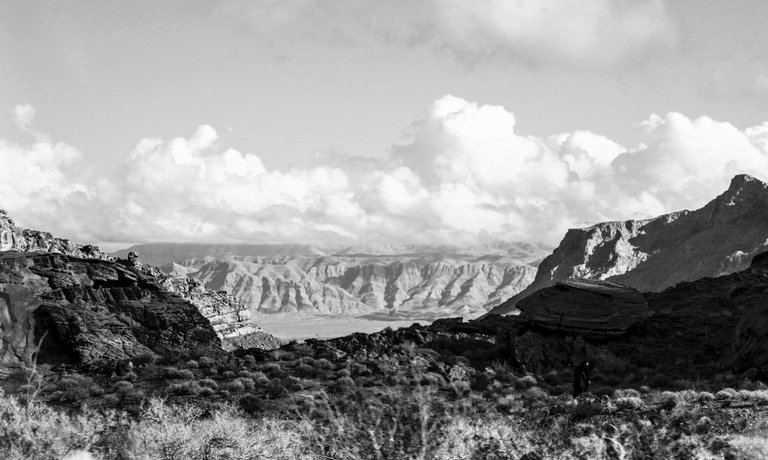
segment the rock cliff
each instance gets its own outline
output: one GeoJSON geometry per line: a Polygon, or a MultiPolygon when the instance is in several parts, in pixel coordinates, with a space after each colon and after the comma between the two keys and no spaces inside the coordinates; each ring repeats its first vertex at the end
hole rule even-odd
{"type": "Polygon", "coordinates": [[[601,223],[587,228],[569,230],[558,247],[539,265],[534,281],[526,289],[494,309],[491,313],[506,314],[516,312],[516,305],[519,300],[542,288],[551,286],[558,280],[584,278],[616,281],[642,291],[659,291],[684,281],[690,281],[707,276],[711,277],[735,272],[747,268],[753,255],[768,249],[768,185],[748,175],[738,175],[733,178],[729,189],[699,210],[678,212],[646,220],[601,223]]]}
{"type": "MultiPolygon", "coordinates": [[[[527,264],[514,264],[504,261],[406,254],[381,256],[361,255],[341,255],[288,259],[224,257],[213,259],[192,259],[185,262],[184,269],[189,276],[212,290],[227,292],[246,304],[252,311],[271,312],[304,312],[316,314],[347,314],[356,315],[375,312],[394,314],[427,313],[437,315],[476,317],[521,290],[532,281],[535,268],[527,264]]],[[[173,270],[169,264],[163,268],[169,272],[173,270]]]]}
{"type": "Polygon", "coordinates": [[[0,347],[0,365],[10,366],[28,363],[37,343],[41,344],[38,363],[89,363],[101,359],[123,359],[150,352],[162,355],[185,353],[198,349],[221,354],[220,341],[211,325],[195,306],[162,288],[155,279],[134,268],[110,261],[80,258],[63,254],[7,252],[0,253],[0,332],[2,336],[0,347]]]}

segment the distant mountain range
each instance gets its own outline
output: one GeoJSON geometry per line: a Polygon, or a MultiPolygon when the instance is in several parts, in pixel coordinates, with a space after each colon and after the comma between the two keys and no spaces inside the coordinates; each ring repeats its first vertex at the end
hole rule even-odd
{"type": "Polygon", "coordinates": [[[736,175],[727,190],[699,210],[677,212],[650,219],[601,223],[587,228],[569,230],[558,247],[539,265],[534,281],[524,290],[490,312],[500,314],[516,313],[518,301],[543,288],[554,285],[556,281],[577,278],[608,280],[624,284],[642,291],[660,291],[684,281],[691,281],[704,277],[715,277],[743,270],[748,267],[753,256],[768,249],[768,185],[749,175],[736,175]]]}
{"type": "Polygon", "coordinates": [[[245,303],[254,312],[300,312],[316,314],[382,314],[406,317],[414,315],[431,317],[448,316],[476,317],[524,289],[533,279],[536,265],[546,253],[544,248],[536,245],[493,245],[469,249],[441,246],[378,246],[344,247],[328,245],[249,245],[156,243],[135,246],[117,253],[122,258],[130,251],[138,252],[143,262],[159,266],[166,272],[195,279],[210,289],[226,291],[245,303]]]}

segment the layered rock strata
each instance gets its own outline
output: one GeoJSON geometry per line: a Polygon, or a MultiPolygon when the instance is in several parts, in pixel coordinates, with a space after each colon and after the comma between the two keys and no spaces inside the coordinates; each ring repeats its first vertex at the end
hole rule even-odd
{"type": "Polygon", "coordinates": [[[629,328],[646,320],[652,313],[645,298],[640,292],[619,283],[595,280],[557,281],[555,286],[540,290],[520,301],[518,307],[521,311],[521,317],[533,324],[554,331],[564,331],[593,338],[603,338],[625,334],[629,328]]]}

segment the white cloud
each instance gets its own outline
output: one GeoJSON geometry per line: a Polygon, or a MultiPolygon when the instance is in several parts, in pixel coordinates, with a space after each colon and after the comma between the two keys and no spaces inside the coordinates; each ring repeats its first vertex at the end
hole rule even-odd
{"type": "Polygon", "coordinates": [[[384,2],[373,0],[337,0],[332,2],[305,0],[290,3],[262,0],[258,1],[230,1],[221,8],[228,19],[239,24],[243,21],[277,48],[288,46],[297,42],[321,42],[342,47],[382,39],[392,42],[414,46],[430,46],[439,51],[446,51],[461,60],[473,63],[494,58],[512,59],[537,64],[567,63],[582,66],[601,66],[642,60],[652,50],[673,48],[676,37],[676,28],[661,0],[614,1],[610,0],[512,0],[397,0],[384,2]]]}
{"type": "Polygon", "coordinates": [[[23,224],[86,240],[131,241],[135,240],[276,242],[303,241],[463,244],[496,241],[525,241],[557,244],[567,228],[607,220],[647,217],[686,208],[697,208],[724,190],[733,175],[744,172],[766,179],[768,168],[768,123],[741,130],[728,123],[702,117],[692,120],[681,114],[653,115],[638,125],[644,141],[631,149],[590,131],[555,134],[544,139],[516,133],[514,115],[503,107],[480,105],[448,95],[429,106],[424,117],[407,128],[402,142],[392,148],[391,156],[374,161],[337,156],[324,165],[278,171],[266,168],[258,155],[225,147],[213,127],[202,125],[187,138],[142,138],[130,152],[118,174],[89,170],[87,155],[64,143],[36,142],[28,146],[0,140],[0,208],[5,208],[23,224]]]}

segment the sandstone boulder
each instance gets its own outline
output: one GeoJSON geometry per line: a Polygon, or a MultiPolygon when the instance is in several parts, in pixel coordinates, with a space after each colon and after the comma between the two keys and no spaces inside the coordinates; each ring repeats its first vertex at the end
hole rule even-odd
{"type": "Polygon", "coordinates": [[[596,338],[618,336],[626,333],[630,327],[643,321],[651,315],[651,311],[643,295],[634,289],[618,283],[596,280],[569,280],[557,282],[555,286],[543,289],[522,300],[518,305],[522,318],[537,326],[552,330],[566,332],[570,334],[596,338]]]}

